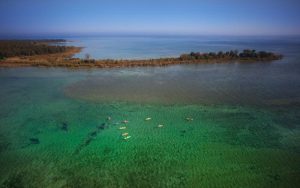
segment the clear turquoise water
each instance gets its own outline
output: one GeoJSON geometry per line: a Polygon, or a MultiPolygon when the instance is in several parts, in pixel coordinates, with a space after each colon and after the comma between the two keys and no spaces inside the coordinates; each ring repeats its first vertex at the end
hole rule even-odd
{"type": "Polygon", "coordinates": [[[285,43],[267,42],[268,49],[277,49],[286,55],[283,60],[269,63],[185,65],[181,66],[122,69],[85,69],[79,70],[52,68],[0,68],[0,183],[2,187],[299,187],[300,165],[300,100],[299,47],[290,41],[285,43]],[[123,133],[129,133],[130,139],[124,140],[123,133]],[[189,122],[186,118],[194,119],[189,122]],[[128,123],[121,122],[128,119],[128,123]],[[152,120],[146,121],[149,116],[152,120]],[[125,126],[127,129],[118,129],[125,126]]]}

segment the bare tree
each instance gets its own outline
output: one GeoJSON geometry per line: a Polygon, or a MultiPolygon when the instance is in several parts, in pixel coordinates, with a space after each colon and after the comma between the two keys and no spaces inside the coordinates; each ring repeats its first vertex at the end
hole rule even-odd
{"type": "Polygon", "coordinates": [[[85,56],[85,60],[89,60],[91,57],[92,56],[88,53],[86,53],[85,56]]]}

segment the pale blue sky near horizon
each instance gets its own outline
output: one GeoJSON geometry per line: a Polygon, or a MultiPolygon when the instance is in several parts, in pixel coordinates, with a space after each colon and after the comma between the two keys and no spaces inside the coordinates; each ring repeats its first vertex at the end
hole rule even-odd
{"type": "Polygon", "coordinates": [[[90,34],[135,34],[188,35],[296,35],[300,35],[300,0],[254,0],[250,1],[234,0],[205,0],[201,1],[191,0],[123,0],[75,0],[71,1],[61,0],[0,0],[0,35],[54,35],[67,34],[71,35],[90,34]]]}

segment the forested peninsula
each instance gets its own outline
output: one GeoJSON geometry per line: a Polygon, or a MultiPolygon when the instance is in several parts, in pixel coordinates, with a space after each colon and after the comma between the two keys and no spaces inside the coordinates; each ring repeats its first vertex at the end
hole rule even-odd
{"type": "Polygon", "coordinates": [[[213,63],[232,63],[255,62],[269,62],[283,58],[282,54],[276,54],[272,52],[258,51],[250,49],[246,49],[240,52],[237,50],[232,50],[224,52],[223,51],[217,52],[192,52],[187,54],[183,54],[177,57],[150,59],[134,59],[126,60],[104,59],[92,59],[90,55],[86,54],[84,58],[73,58],[74,55],[82,50],[82,47],[68,46],[64,44],[68,41],[61,39],[50,40],[47,39],[43,40],[0,40],[0,67],[7,67],[30,66],[57,67],[94,67],[101,68],[124,67],[149,66],[165,66],[179,64],[190,64],[213,63]]]}

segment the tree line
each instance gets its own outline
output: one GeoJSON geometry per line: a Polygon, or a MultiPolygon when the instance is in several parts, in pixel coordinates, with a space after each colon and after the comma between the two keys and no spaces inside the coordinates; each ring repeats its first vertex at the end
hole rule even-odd
{"type": "Polygon", "coordinates": [[[59,39],[57,40],[0,40],[0,59],[3,59],[7,57],[24,56],[41,55],[45,54],[49,54],[65,52],[68,48],[66,46],[60,45],[57,43],[64,42],[65,42],[65,40],[59,39]]]}
{"type": "Polygon", "coordinates": [[[181,60],[185,60],[202,59],[227,59],[279,59],[283,57],[280,55],[275,54],[271,52],[262,51],[256,52],[256,50],[255,50],[246,49],[239,53],[238,50],[234,50],[228,51],[225,52],[221,51],[217,53],[213,52],[205,53],[196,52],[192,52],[189,54],[182,54],[180,57],[181,60]]]}

